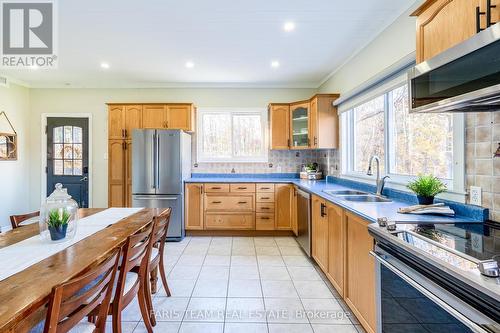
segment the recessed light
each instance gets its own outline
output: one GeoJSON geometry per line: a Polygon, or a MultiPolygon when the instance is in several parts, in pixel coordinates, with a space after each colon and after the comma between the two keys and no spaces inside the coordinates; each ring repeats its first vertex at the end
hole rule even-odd
{"type": "Polygon", "coordinates": [[[105,69],[109,69],[110,67],[111,66],[107,63],[104,62],[100,64],[101,68],[105,69]]]}
{"type": "Polygon", "coordinates": [[[271,62],[271,67],[276,68],[278,68],[280,65],[279,61],[275,61],[277,60],[271,62]]]}
{"type": "Polygon", "coordinates": [[[289,32],[293,31],[295,28],[295,23],[290,21],[289,22],[285,22],[284,27],[283,26],[284,31],[289,32]]]}
{"type": "Polygon", "coordinates": [[[194,63],[192,61],[188,61],[185,63],[185,67],[188,68],[192,68],[194,67],[194,63]]]}

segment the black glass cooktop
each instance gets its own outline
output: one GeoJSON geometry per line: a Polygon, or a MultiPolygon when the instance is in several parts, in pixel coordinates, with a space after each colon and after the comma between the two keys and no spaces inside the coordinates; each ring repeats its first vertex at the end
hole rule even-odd
{"type": "Polygon", "coordinates": [[[476,271],[478,262],[483,260],[494,259],[500,262],[500,228],[496,226],[487,224],[426,224],[424,225],[406,225],[395,234],[398,238],[427,253],[456,267],[469,271],[476,271]]]}

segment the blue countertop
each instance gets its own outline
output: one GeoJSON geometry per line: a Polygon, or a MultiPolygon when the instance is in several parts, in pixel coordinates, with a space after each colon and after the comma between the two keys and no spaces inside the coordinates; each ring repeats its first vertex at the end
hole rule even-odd
{"type": "Polygon", "coordinates": [[[375,223],[378,217],[386,217],[393,220],[410,223],[450,223],[473,222],[482,222],[484,221],[469,217],[459,216],[452,217],[433,215],[424,215],[402,214],[398,213],[398,208],[410,206],[415,204],[390,197],[393,202],[382,202],[374,203],[345,201],[338,197],[334,197],[322,191],[327,190],[338,190],[353,189],[353,187],[323,180],[313,181],[299,179],[293,176],[285,177],[265,176],[243,177],[245,176],[229,175],[226,177],[220,175],[211,177],[205,176],[195,176],[184,181],[188,183],[224,183],[228,182],[233,183],[288,183],[296,185],[301,189],[307,192],[318,196],[366,219],[375,223]]]}

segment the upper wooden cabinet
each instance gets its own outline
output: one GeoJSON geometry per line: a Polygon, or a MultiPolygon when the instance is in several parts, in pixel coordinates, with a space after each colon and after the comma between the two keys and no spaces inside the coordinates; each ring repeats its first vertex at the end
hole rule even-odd
{"type": "Polygon", "coordinates": [[[108,109],[108,139],[131,139],[133,129],[142,127],[142,105],[110,105],[108,109]]]}
{"type": "Polygon", "coordinates": [[[290,136],[291,140],[290,149],[309,149],[311,145],[311,136],[309,123],[310,121],[310,106],[309,102],[298,102],[290,105],[290,136]]]}
{"type": "Polygon", "coordinates": [[[270,104],[269,107],[269,117],[270,139],[270,149],[278,150],[289,149],[290,145],[290,133],[289,122],[290,108],[289,104],[270,104]]]}
{"type": "Polygon", "coordinates": [[[142,115],[144,128],[155,129],[163,128],[166,129],[179,129],[189,131],[193,131],[193,122],[194,112],[192,104],[151,104],[149,105],[144,105],[142,115]]]}
{"type": "Polygon", "coordinates": [[[329,149],[338,148],[338,116],[336,108],[332,105],[333,101],[340,96],[337,94],[317,94],[309,100],[287,104],[279,103],[270,103],[269,108],[270,130],[270,149],[329,149]]]}
{"type": "Polygon", "coordinates": [[[153,104],[151,105],[144,105],[143,108],[142,114],[143,128],[150,129],[167,128],[167,106],[163,104],[153,104]]]}
{"type": "Polygon", "coordinates": [[[428,0],[411,15],[417,16],[416,31],[417,44],[416,49],[416,57],[417,63],[423,62],[471,37],[478,32],[478,28],[483,29],[487,27],[486,14],[489,10],[491,14],[491,23],[499,22],[500,4],[500,0],[492,0],[491,4],[496,6],[488,9],[486,0],[428,0]],[[483,15],[477,16],[477,7],[483,15]]]}

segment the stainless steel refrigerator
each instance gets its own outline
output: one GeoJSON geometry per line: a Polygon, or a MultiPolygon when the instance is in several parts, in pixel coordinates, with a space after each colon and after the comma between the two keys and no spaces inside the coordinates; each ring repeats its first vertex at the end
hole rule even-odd
{"type": "Polygon", "coordinates": [[[148,129],[142,130],[133,130],[132,137],[132,207],[161,208],[173,208],[167,236],[169,240],[181,240],[184,236],[184,190],[183,181],[191,176],[191,136],[180,130],[160,130],[148,129]]]}

